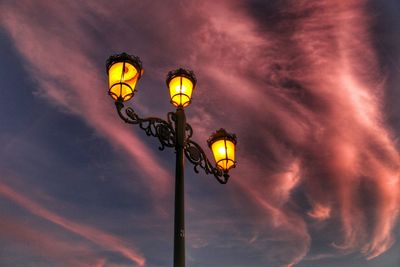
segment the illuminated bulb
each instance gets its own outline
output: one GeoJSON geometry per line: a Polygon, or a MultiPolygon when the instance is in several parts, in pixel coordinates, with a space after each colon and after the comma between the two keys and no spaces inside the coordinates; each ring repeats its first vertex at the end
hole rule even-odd
{"type": "Polygon", "coordinates": [[[192,93],[195,87],[196,81],[195,77],[193,72],[182,69],[179,69],[174,71],[169,72],[167,78],[166,82],[169,89],[171,102],[174,106],[179,107],[185,107],[190,104],[191,100],[192,93]]]}
{"type": "Polygon", "coordinates": [[[126,101],[132,98],[134,94],[136,84],[143,72],[140,60],[138,57],[132,56],[125,53],[120,54],[116,55],[110,57],[107,62],[107,71],[109,83],[109,94],[114,100],[119,101],[126,101]]]}
{"type": "Polygon", "coordinates": [[[227,171],[231,168],[235,168],[235,157],[236,135],[227,133],[224,129],[220,129],[209,138],[208,144],[211,149],[212,150],[217,167],[223,170],[223,171],[227,171]]]}

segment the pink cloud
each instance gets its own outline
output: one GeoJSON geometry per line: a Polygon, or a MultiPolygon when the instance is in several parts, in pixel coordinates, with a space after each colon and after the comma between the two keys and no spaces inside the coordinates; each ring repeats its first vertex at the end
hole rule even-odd
{"type": "MultiPolygon", "coordinates": [[[[81,29],[75,17],[67,15],[76,11],[84,13],[83,6],[76,6],[77,3],[72,3],[59,5],[42,2],[33,4],[26,0],[15,5],[15,6],[4,4],[7,12],[3,12],[2,21],[4,26],[15,42],[17,48],[26,61],[26,67],[40,86],[39,93],[64,110],[78,115],[101,134],[107,138],[117,148],[127,153],[146,174],[149,178],[144,181],[155,199],[161,199],[169,193],[168,189],[171,184],[171,174],[157,162],[156,154],[140,141],[132,128],[120,122],[111,100],[106,96],[107,86],[104,76],[99,76],[98,67],[93,64],[84,49],[95,45],[90,38],[85,38],[86,32],[81,29]],[[42,12],[59,15],[52,17],[54,27],[44,27],[45,22],[41,16],[42,12]],[[62,29],[55,25],[63,25],[62,29]]],[[[163,203],[158,203],[158,208],[163,203]]]]}
{"type": "Polygon", "coordinates": [[[315,219],[320,221],[328,219],[331,215],[331,209],[329,206],[325,206],[317,203],[317,204],[314,205],[313,210],[308,212],[307,214],[311,217],[315,219]]]}
{"type": "MultiPolygon", "coordinates": [[[[117,147],[128,153],[145,171],[149,178],[145,181],[155,200],[169,194],[171,176],[154,158],[154,154],[124,125],[117,123],[111,105],[106,99],[98,70],[89,53],[100,54],[96,49],[101,46],[79,22],[83,20],[95,30],[107,36],[104,46],[141,51],[151,67],[150,73],[160,72],[168,62],[191,65],[199,76],[199,85],[195,92],[197,109],[202,113],[191,115],[199,139],[205,140],[210,132],[221,126],[238,133],[238,168],[232,171],[230,204],[242,198],[255,205],[247,208],[263,222],[254,227],[254,232],[267,234],[268,238],[285,241],[265,249],[265,254],[274,255],[282,265],[291,266],[299,262],[309,253],[310,245],[314,238],[309,229],[314,227],[314,218],[321,229],[330,222],[339,222],[330,231],[330,241],[339,252],[361,251],[368,260],[383,254],[394,242],[393,231],[398,218],[399,202],[399,156],[390,130],[385,123],[382,108],[385,81],[379,69],[369,30],[372,22],[366,10],[366,2],[362,0],[343,1],[339,3],[326,0],[318,1],[295,1],[281,4],[280,8],[272,11],[271,21],[260,22],[265,16],[252,10],[240,1],[204,1],[200,4],[189,3],[183,7],[165,4],[163,11],[155,3],[142,3],[127,12],[122,2],[97,4],[78,2],[63,5],[48,3],[37,6],[21,1],[14,5],[2,5],[8,8],[2,13],[2,22],[26,61],[31,74],[37,79],[43,95],[82,118],[117,147]],[[307,209],[295,202],[299,189],[310,204],[307,209]],[[41,19],[42,10],[55,15],[41,19]],[[67,59],[68,63],[60,64],[60,55],[67,59]],[[53,27],[44,27],[48,19],[53,27]],[[123,40],[116,45],[110,40],[123,40]]],[[[255,246],[259,240],[253,236],[247,239],[255,246]]],[[[201,239],[198,246],[209,244],[208,240],[201,239]]],[[[201,200],[191,206],[195,212],[201,200]]]]}
{"type": "Polygon", "coordinates": [[[4,183],[0,183],[0,195],[14,202],[36,216],[43,218],[69,231],[85,238],[102,247],[119,253],[138,265],[139,266],[145,266],[145,259],[136,249],[132,248],[119,238],[107,233],[87,225],[75,222],[69,219],[63,217],[47,209],[34,201],[34,200],[20,194],[4,183]]]}
{"type": "MultiPolygon", "coordinates": [[[[392,233],[397,221],[399,205],[399,158],[390,130],[383,122],[382,105],[384,82],[377,66],[377,60],[369,38],[370,23],[364,1],[353,0],[338,4],[326,1],[295,2],[282,5],[281,21],[274,21],[274,26],[264,25],[266,30],[259,28],[255,20],[239,9],[237,1],[226,1],[218,5],[207,3],[202,7],[209,12],[211,17],[199,33],[200,42],[194,48],[194,65],[204,73],[211,82],[207,84],[215,88],[217,101],[207,99],[207,105],[219,107],[211,112],[215,117],[239,130],[238,134],[242,139],[250,135],[255,145],[249,149],[238,147],[239,162],[234,185],[239,184],[272,218],[275,226],[290,230],[293,226],[306,224],[300,216],[291,217],[291,211],[283,206],[286,202],[292,203],[291,194],[299,184],[306,184],[305,192],[311,203],[319,203],[307,214],[319,220],[341,220],[341,229],[336,229],[343,237],[335,241],[336,247],[348,251],[360,250],[370,259],[379,256],[393,244],[392,233]],[[376,199],[373,219],[368,217],[370,207],[359,199],[367,197],[359,183],[372,183],[375,187],[372,193],[376,199]],[[291,171],[293,162],[298,162],[299,176],[295,180],[286,178],[291,171]],[[255,155],[257,147],[265,154],[270,153],[266,159],[255,155]],[[367,229],[367,221],[373,225],[372,236],[367,229]],[[272,157],[276,162],[267,161],[272,157]]],[[[308,234],[307,227],[299,227],[299,234],[293,233],[292,237],[299,240],[308,234]]],[[[304,243],[302,252],[297,255],[291,264],[296,263],[307,254],[308,244],[304,243]]]]}
{"type": "Polygon", "coordinates": [[[62,240],[47,232],[40,231],[34,228],[32,224],[28,225],[17,219],[3,216],[0,222],[0,234],[3,240],[11,240],[19,245],[20,251],[27,247],[33,254],[41,256],[47,259],[53,259],[59,263],[62,262],[66,266],[72,266],[83,267],[92,266],[93,262],[96,261],[97,255],[90,250],[90,248],[82,244],[69,242],[62,240]]]}

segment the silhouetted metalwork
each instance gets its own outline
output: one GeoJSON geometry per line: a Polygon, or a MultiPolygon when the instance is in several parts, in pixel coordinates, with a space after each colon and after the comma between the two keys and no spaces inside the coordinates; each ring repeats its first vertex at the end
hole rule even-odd
{"type": "Polygon", "coordinates": [[[187,140],[185,147],[185,154],[187,158],[194,166],[194,172],[199,173],[198,167],[203,168],[206,174],[213,174],[217,181],[222,184],[226,184],[228,182],[229,176],[227,172],[215,167],[211,163],[208,159],[205,153],[199,144],[191,140],[187,140]]]}
{"type": "Polygon", "coordinates": [[[191,125],[187,123],[184,110],[191,102],[191,96],[197,81],[193,72],[181,68],[168,73],[166,82],[170,92],[171,102],[176,108],[176,112],[168,112],[166,120],[154,117],[141,118],[131,107],[125,108],[123,102],[133,98],[136,84],[143,73],[142,64],[139,57],[122,53],[110,57],[107,61],[106,65],[109,82],[109,94],[115,101],[116,108],[119,116],[126,123],[137,125],[149,136],[156,137],[160,144],[159,149],[163,151],[165,147],[173,147],[176,153],[175,184],[174,242],[174,267],[185,267],[185,237],[184,202],[184,162],[185,156],[193,165],[194,170],[197,174],[200,168],[204,170],[206,174],[212,174],[220,184],[227,184],[229,177],[228,170],[235,167],[235,154],[236,136],[227,133],[224,129],[220,129],[209,138],[208,143],[213,153],[217,163],[213,165],[207,157],[200,145],[190,139],[194,135],[191,125]]]}
{"type": "MultiPolygon", "coordinates": [[[[176,141],[175,123],[176,121],[176,113],[170,111],[167,115],[167,120],[154,117],[142,118],[130,107],[124,109],[124,105],[121,101],[117,101],[116,104],[117,111],[121,119],[125,122],[131,124],[138,124],[141,129],[145,132],[147,136],[157,137],[160,143],[159,149],[163,151],[165,147],[175,147],[176,141]],[[124,115],[124,110],[126,115],[124,115]]],[[[219,183],[224,184],[228,183],[229,173],[213,166],[200,145],[190,139],[193,134],[193,129],[187,122],[185,126],[186,137],[184,143],[184,153],[186,157],[194,166],[194,171],[199,174],[199,168],[202,168],[206,174],[213,174],[219,183]]]]}
{"type": "Polygon", "coordinates": [[[109,57],[106,62],[106,71],[108,72],[110,68],[114,63],[123,62],[127,62],[133,65],[137,70],[140,75],[142,75],[143,68],[142,67],[142,63],[139,57],[134,55],[130,55],[126,53],[122,53],[120,54],[116,54],[109,57]]]}
{"type": "Polygon", "coordinates": [[[126,117],[123,113],[124,106],[122,102],[116,101],[116,106],[118,113],[121,119],[125,122],[131,124],[138,124],[141,129],[145,131],[146,135],[150,136],[157,137],[160,143],[159,149],[163,151],[165,147],[175,147],[175,142],[176,140],[174,127],[172,122],[175,118],[175,113],[169,111],[167,121],[159,118],[152,117],[144,118],[140,118],[138,114],[131,108],[129,107],[125,109],[126,117]]]}

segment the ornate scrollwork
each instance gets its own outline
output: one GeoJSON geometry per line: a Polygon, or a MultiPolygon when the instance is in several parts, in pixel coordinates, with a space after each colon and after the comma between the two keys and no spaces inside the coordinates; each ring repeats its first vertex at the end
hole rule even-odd
{"type": "MultiPolygon", "coordinates": [[[[133,109],[129,107],[124,110],[124,106],[122,101],[116,101],[116,107],[120,118],[125,122],[131,124],[137,124],[149,136],[157,137],[160,143],[159,149],[162,150],[166,147],[175,147],[176,143],[176,133],[174,127],[177,118],[175,112],[169,112],[167,116],[167,121],[159,118],[152,117],[144,118],[140,118],[138,114],[133,109]],[[125,110],[125,115],[123,114],[125,110]]],[[[199,174],[199,168],[203,168],[206,174],[213,174],[219,183],[224,184],[228,183],[229,176],[228,172],[213,166],[200,146],[195,142],[190,139],[193,133],[192,127],[187,122],[185,127],[186,137],[184,148],[184,152],[187,158],[194,166],[194,171],[199,174]]]]}
{"type": "Polygon", "coordinates": [[[125,109],[126,117],[123,113],[124,106],[122,102],[118,101],[116,103],[116,107],[119,115],[124,122],[132,124],[138,124],[140,128],[145,131],[146,135],[150,136],[157,137],[160,143],[159,149],[162,150],[166,147],[174,147],[176,142],[175,131],[171,120],[175,120],[174,119],[175,114],[171,112],[168,115],[167,121],[155,117],[141,118],[139,116],[133,109],[129,107],[125,109]]]}
{"type": "Polygon", "coordinates": [[[204,169],[205,173],[208,174],[213,174],[218,181],[222,184],[226,184],[227,183],[229,178],[229,174],[226,172],[220,169],[215,167],[211,164],[202,148],[195,142],[191,140],[187,140],[184,151],[187,158],[194,166],[194,172],[199,173],[198,167],[204,169]]]}
{"type": "Polygon", "coordinates": [[[190,124],[186,123],[185,127],[186,135],[186,139],[188,140],[192,137],[193,133],[193,130],[190,124]]]}

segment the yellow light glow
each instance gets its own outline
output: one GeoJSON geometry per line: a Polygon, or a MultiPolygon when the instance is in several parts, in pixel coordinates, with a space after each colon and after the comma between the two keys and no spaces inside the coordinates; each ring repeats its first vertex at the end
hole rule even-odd
{"type": "Polygon", "coordinates": [[[136,68],[132,64],[125,62],[117,62],[112,65],[109,69],[108,73],[109,79],[109,92],[111,96],[114,100],[121,99],[124,101],[126,101],[132,98],[135,89],[136,83],[139,77],[139,74],[136,68]]]}
{"type": "Polygon", "coordinates": [[[223,155],[225,155],[226,151],[225,147],[224,146],[220,146],[218,149],[218,154],[223,155]]]}
{"type": "Polygon", "coordinates": [[[218,167],[224,170],[228,170],[233,167],[234,167],[235,163],[235,144],[231,141],[226,139],[222,139],[214,142],[211,146],[212,152],[213,150],[214,157],[218,167]]]}
{"type": "Polygon", "coordinates": [[[174,78],[169,82],[170,95],[171,99],[171,103],[175,106],[180,107],[178,106],[184,107],[188,106],[190,104],[192,92],[193,90],[193,84],[191,80],[185,77],[181,76],[178,76],[174,78]]]}

